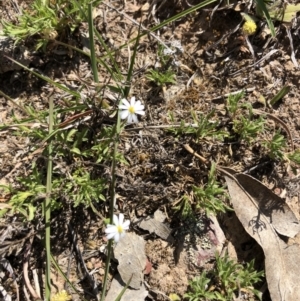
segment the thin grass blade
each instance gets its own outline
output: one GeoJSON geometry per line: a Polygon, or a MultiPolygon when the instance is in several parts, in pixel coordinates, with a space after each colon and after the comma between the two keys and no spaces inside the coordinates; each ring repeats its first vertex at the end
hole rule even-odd
{"type": "Polygon", "coordinates": [[[270,101],[270,105],[274,105],[275,103],[281,99],[286,95],[288,94],[290,90],[290,86],[284,86],[270,101]]]}
{"type": "Polygon", "coordinates": [[[255,0],[257,6],[256,9],[258,15],[263,15],[265,18],[270,29],[272,36],[275,37],[275,30],[274,25],[271,18],[268,10],[264,1],[265,0],[255,0]]]}

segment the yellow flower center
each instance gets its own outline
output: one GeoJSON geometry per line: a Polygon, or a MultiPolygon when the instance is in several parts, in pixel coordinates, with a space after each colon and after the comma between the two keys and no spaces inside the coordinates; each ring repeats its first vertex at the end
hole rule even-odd
{"type": "Polygon", "coordinates": [[[122,233],[123,231],[123,227],[119,225],[118,227],[117,225],[117,229],[119,233],[122,233]]]}
{"type": "Polygon", "coordinates": [[[254,34],[257,28],[256,23],[253,21],[249,21],[249,20],[245,22],[242,28],[243,28],[243,30],[246,35],[250,35],[254,34]]]}
{"type": "Polygon", "coordinates": [[[52,301],[69,301],[73,298],[64,290],[60,291],[62,292],[59,292],[52,297],[51,300],[52,301]]]}
{"type": "Polygon", "coordinates": [[[129,106],[128,111],[132,114],[136,113],[135,112],[135,108],[133,106],[129,106]]]}

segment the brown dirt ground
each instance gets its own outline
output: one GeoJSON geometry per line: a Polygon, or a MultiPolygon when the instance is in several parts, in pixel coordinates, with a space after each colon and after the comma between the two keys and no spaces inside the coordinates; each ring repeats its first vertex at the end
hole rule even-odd
{"type": "MultiPolygon", "coordinates": [[[[245,89],[246,93],[243,102],[252,104],[254,108],[274,114],[286,124],[293,138],[295,149],[299,148],[300,109],[299,104],[299,71],[292,62],[290,43],[286,33],[286,27],[291,28],[295,49],[299,49],[299,19],[289,25],[276,24],[277,38],[272,40],[264,22],[259,21],[257,33],[249,38],[256,55],[255,61],[248,48],[240,28],[234,31],[242,20],[238,9],[222,7],[212,15],[212,7],[187,16],[154,33],[167,44],[178,39],[185,51],[177,53],[174,61],[179,62],[176,71],[177,84],[160,89],[149,83],[145,76],[145,70],[156,67],[158,41],[148,34],[141,39],[135,67],[135,75],[131,83],[131,92],[146,105],[146,115],[137,127],[130,127],[120,136],[120,148],[130,165],[119,164],[117,171],[117,209],[131,219],[152,215],[158,208],[167,215],[166,221],[176,235],[176,230],[184,226],[174,208],[185,194],[193,201],[192,185],[206,184],[209,164],[203,164],[182,146],[188,144],[208,162],[214,161],[241,171],[252,169],[251,174],[277,193],[287,189],[288,196],[293,197],[294,212],[299,215],[297,177],[290,172],[288,164],[269,159],[260,141],[278,130],[289,139],[286,131],[275,121],[270,119],[267,123],[268,129],[251,144],[239,142],[235,139],[222,143],[209,138],[198,141],[187,135],[176,137],[159,126],[172,124],[167,114],[172,111],[176,121],[192,122],[190,115],[191,110],[207,114],[215,109],[215,119],[231,127],[225,108],[226,94],[245,89]],[[291,86],[289,94],[271,109],[262,104],[261,98],[270,99],[285,85],[291,86]]],[[[81,207],[73,208],[65,197],[66,204],[62,211],[52,213],[52,236],[53,254],[63,271],[88,300],[95,300],[88,280],[84,278],[84,271],[77,252],[73,250],[71,239],[75,237],[88,271],[97,269],[93,276],[100,289],[104,273],[105,255],[102,248],[106,243],[103,232],[103,222],[93,211],[81,207]]],[[[123,1],[105,1],[99,8],[95,23],[100,33],[110,47],[116,48],[137,34],[138,28],[127,16],[149,28],[199,1],[153,1],[123,1]],[[138,10],[143,6],[149,4],[151,13],[138,10]],[[106,22],[100,16],[105,10],[106,22]]],[[[43,224],[41,214],[32,222],[25,222],[21,216],[16,214],[0,219],[1,257],[12,265],[22,300],[27,300],[24,293],[24,277],[26,273],[33,285],[34,270],[41,281],[43,275],[45,255],[43,248],[43,224]],[[24,271],[23,260],[29,254],[29,272],[24,271]]],[[[190,264],[177,265],[174,254],[179,242],[171,244],[136,227],[130,228],[147,240],[146,253],[152,265],[152,271],[145,278],[149,288],[149,300],[167,300],[165,296],[174,293],[182,296],[187,289],[189,279],[198,274],[203,268],[210,269],[213,265],[213,260],[200,269],[190,264]]],[[[44,164],[43,152],[45,145],[26,136],[16,136],[14,127],[0,131],[0,184],[17,185],[17,177],[30,174],[32,162],[38,162],[40,169],[44,164]]],[[[30,66],[44,74],[76,89],[83,84],[77,80],[76,75],[87,83],[85,93],[93,93],[91,69],[88,59],[74,52],[66,51],[62,54],[50,47],[44,52],[34,53],[30,66]]],[[[55,106],[62,106],[65,95],[24,70],[0,73],[0,89],[20,104],[32,105],[36,111],[47,110],[49,94],[54,95],[55,106]]],[[[256,257],[257,269],[263,269],[263,254],[259,247],[244,230],[234,214],[230,212],[217,217],[226,237],[225,245],[231,257],[243,263],[256,257]]],[[[0,119],[3,124],[13,123],[13,117],[26,117],[4,97],[0,97],[0,119]]],[[[8,20],[15,20],[16,11],[12,0],[0,3],[0,13],[8,20]]],[[[87,31],[87,24],[82,24],[74,34],[69,36],[68,42],[82,48],[82,35],[87,31]]],[[[93,174],[109,177],[109,162],[100,167],[81,162],[93,174]]],[[[128,47],[118,51],[117,62],[125,75],[128,68],[128,47]]],[[[90,126],[96,129],[116,121],[99,118],[97,109],[93,108],[93,117],[90,126]]],[[[64,288],[64,281],[53,267],[53,292],[64,288]]],[[[2,285],[9,293],[16,294],[11,277],[7,274],[2,278],[2,285]]],[[[60,162],[59,157],[56,166],[62,168],[62,172],[72,172],[73,162],[60,162]]],[[[107,216],[107,203],[100,202],[94,205],[103,216],[107,216]]],[[[105,70],[99,67],[100,83],[105,84],[109,81],[105,70]]],[[[2,195],[0,201],[7,202],[10,196],[2,195]]],[[[262,300],[270,300],[266,290],[262,300]]],[[[103,51],[99,45],[97,50],[99,57],[103,51]]],[[[290,152],[292,144],[288,143],[286,150],[290,152]]],[[[19,6],[26,6],[25,2],[19,1],[19,6]]],[[[72,300],[81,300],[75,294],[72,300]]],[[[112,274],[117,271],[113,263],[112,274]]],[[[202,216],[195,208],[196,216],[202,216]]],[[[298,51],[295,59],[299,61],[298,51]]]]}

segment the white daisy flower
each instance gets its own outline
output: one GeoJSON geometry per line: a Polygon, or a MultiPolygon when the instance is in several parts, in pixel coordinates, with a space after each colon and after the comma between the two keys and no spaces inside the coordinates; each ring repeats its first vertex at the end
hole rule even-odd
{"type": "Polygon", "coordinates": [[[125,220],[124,222],[124,216],[121,212],[119,215],[119,219],[115,214],[113,217],[113,221],[114,225],[108,224],[106,229],[105,230],[106,236],[108,240],[113,238],[116,241],[114,242],[118,242],[125,234],[125,230],[128,230],[129,228],[130,222],[129,220],[125,220]]]}
{"type": "Polygon", "coordinates": [[[138,121],[137,115],[135,114],[144,115],[145,115],[144,109],[144,105],[141,104],[141,101],[137,100],[136,102],[135,97],[131,97],[130,104],[127,99],[123,99],[121,100],[121,104],[119,105],[119,109],[121,109],[120,115],[121,113],[121,119],[126,119],[127,117],[127,123],[137,123],[138,121]]]}

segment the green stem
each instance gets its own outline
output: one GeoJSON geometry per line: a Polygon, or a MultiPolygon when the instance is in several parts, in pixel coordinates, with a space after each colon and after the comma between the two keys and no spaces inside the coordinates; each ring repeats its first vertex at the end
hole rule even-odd
{"type": "Polygon", "coordinates": [[[108,243],[107,250],[107,254],[105,268],[104,280],[103,281],[102,293],[100,301],[103,301],[105,298],[106,294],[107,280],[109,272],[110,264],[111,255],[112,245],[113,240],[109,240],[108,243]]]}
{"type": "MultiPolygon", "coordinates": [[[[113,223],[114,203],[115,198],[116,194],[115,192],[116,182],[116,167],[117,161],[116,157],[118,148],[118,142],[119,136],[121,129],[121,122],[120,115],[118,112],[117,124],[115,130],[115,134],[114,149],[112,163],[111,171],[112,177],[110,188],[110,200],[109,209],[110,217],[110,221],[111,225],[113,223]]],[[[107,250],[107,255],[105,267],[105,273],[103,283],[101,299],[100,301],[103,301],[105,297],[106,293],[107,279],[109,271],[112,248],[112,240],[109,240],[107,250]]]]}
{"type": "MultiPolygon", "coordinates": [[[[51,208],[50,204],[51,200],[52,178],[52,142],[50,139],[48,149],[48,159],[47,174],[46,193],[46,197],[44,203],[45,225],[45,235],[46,257],[46,272],[45,287],[46,301],[50,301],[51,289],[51,257],[50,234],[51,208]]],[[[51,96],[49,100],[49,134],[51,134],[53,130],[53,97],[51,96]]]]}
{"type": "MultiPolygon", "coordinates": [[[[116,180],[116,169],[117,159],[118,142],[119,136],[121,129],[121,121],[119,113],[118,115],[117,122],[114,135],[115,138],[114,143],[114,149],[111,170],[112,178],[110,188],[110,206],[109,204],[110,221],[111,225],[113,223],[114,203],[116,192],[115,194],[116,180]]],[[[92,5],[91,2],[88,6],[88,13],[89,33],[90,43],[91,57],[91,61],[93,72],[94,81],[97,83],[99,82],[97,66],[97,59],[95,53],[94,38],[93,40],[94,29],[92,15],[92,5]]],[[[102,301],[105,299],[107,283],[108,273],[109,275],[110,262],[112,250],[112,240],[109,240],[107,248],[107,255],[105,269],[105,273],[103,283],[101,299],[100,301],[102,301]]],[[[114,75],[113,71],[111,75],[114,75]]],[[[106,69],[109,70],[109,68],[106,69]]]]}
{"type": "Polygon", "coordinates": [[[91,62],[93,73],[94,80],[97,84],[99,82],[97,66],[97,62],[95,54],[94,35],[94,28],[92,14],[92,5],[90,2],[88,5],[88,11],[89,35],[91,56],[91,62]]]}

